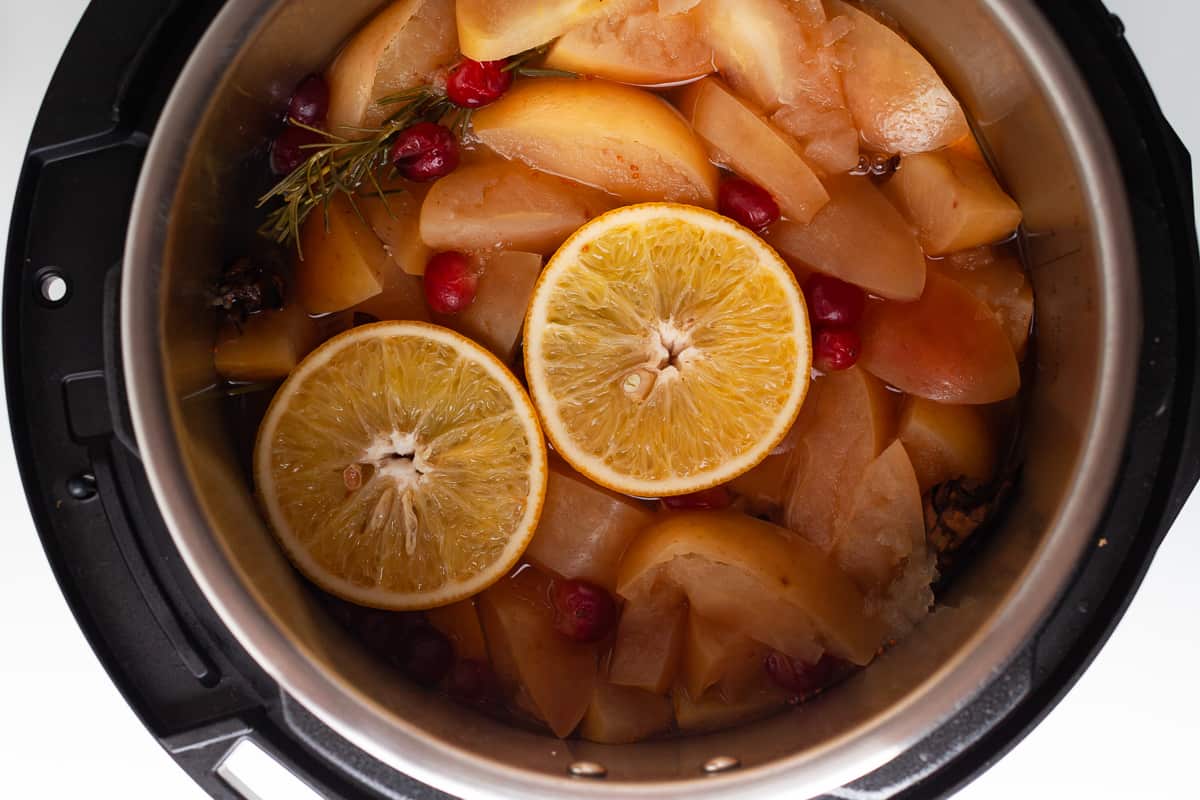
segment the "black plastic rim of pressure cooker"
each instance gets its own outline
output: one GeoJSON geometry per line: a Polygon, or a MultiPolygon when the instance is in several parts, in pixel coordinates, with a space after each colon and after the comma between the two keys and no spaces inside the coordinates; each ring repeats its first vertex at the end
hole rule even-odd
{"type": "MultiPolygon", "coordinates": [[[[117,300],[124,235],[139,170],[160,109],[187,55],[221,4],[219,0],[93,0],[71,40],[44,99],[20,177],[7,253],[3,292],[4,368],[13,438],[28,501],[49,562],[80,626],[114,683],[152,734],[199,785],[215,797],[239,797],[215,770],[235,742],[249,737],[328,798],[432,798],[445,796],[395,771],[348,744],[281,692],[224,629],[182,563],[156,510],[126,418],[117,335],[117,300]]],[[[1155,551],[1200,474],[1197,374],[1198,259],[1188,154],[1162,115],[1116,19],[1096,0],[1037,0],[1084,74],[1119,154],[1136,228],[1145,322],[1134,415],[1116,487],[1104,498],[1106,517],[1095,535],[1108,541],[1088,552],[1062,601],[1036,636],[974,702],[911,749],[848,787],[881,798],[941,797],[951,794],[1000,758],[1051,710],[1096,655],[1127,607],[1155,551]]]]}

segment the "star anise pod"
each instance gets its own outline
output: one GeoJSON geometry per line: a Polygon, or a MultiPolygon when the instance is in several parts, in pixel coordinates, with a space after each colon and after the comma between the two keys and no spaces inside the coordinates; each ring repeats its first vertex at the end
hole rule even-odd
{"type": "Polygon", "coordinates": [[[275,310],[283,307],[286,290],[286,285],[279,257],[272,255],[240,258],[228,266],[211,288],[210,305],[240,324],[250,316],[265,310],[275,310]]]}
{"type": "Polygon", "coordinates": [[[928,542],[938,554],[939,570],[944,570],[953,564],[955,554],[979,528],[992,518],[1011,490],[1014,482],[1008,478],[991,482],[984,482],[963,477],[934,486],[924,497],[925,522],[928,542]]]}

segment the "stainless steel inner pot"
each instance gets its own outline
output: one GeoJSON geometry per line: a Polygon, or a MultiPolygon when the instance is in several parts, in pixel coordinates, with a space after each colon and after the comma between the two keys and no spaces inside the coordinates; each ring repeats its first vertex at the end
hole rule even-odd
{"type": "Polygon", "coordinates": [[[697,737],[614,747],[560,740],[503,726],[416,689],[377,664],[318,607],[265,529],[239,466],[215,396],[211,351],[214,320],[203,304],[203,287],[229,255],[230,230],[244,229],[246,155],[262,145],[297,79],[326,63],[346,36],[381,3],[376,0],[230,0],[190,58],[162,114],[147,157],[132,214],[124,263],[121,328],[127,388],[138,442],[160,509],[187,564],[226,626],[283,689],[341,735],[387,764],[448,792],[469,797],[559,798],[565,795],[643,797],[809,796],[839,786],[892,759],[963,705],[1000,671],[1053,605],[1094,532],[1127,432],[1141,323],[1130,218],[1111,143],[1071,60],[1029,0],[878,0],[937,65],[965,103],[1004,180],[1024,210],[1037,300],[1038,341],[1029,416],[1027,467],[1007,522],[956,583],[942,605],[915,633],[845,685],[803,707],[743,728],[697,737]],[[568,766],[581,759],[607,767],[603,781],[571,778],[568,766]],[[741,768],[707,776],[702,766],[717,755],[740,759],[741,768]]]}

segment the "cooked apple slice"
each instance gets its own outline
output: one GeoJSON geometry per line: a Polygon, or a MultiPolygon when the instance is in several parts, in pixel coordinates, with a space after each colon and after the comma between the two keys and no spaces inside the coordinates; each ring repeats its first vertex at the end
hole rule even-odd
{"type": "Polygon", "coordinates": [[[858,166],[860,154],[860,135],[849,112],[844,109],[827,109],[807,104],[781,106],[771,117],[772,122],[798,139],[805,157],[828,175],[847,172],[858,166]]]}
{"type": "Polygon", "coordinates": [[[463,55],[478,61],[502,59],[541,46],[594,17],[630,9],[636,5],[630,0],[457,0],[458,37],[463,55]]]}
{"type": "Polygon", "coordinates": [[[885,185],[885,191],[894,204],[919,231],[921,242],[927,255],[936,256],[985,245],[1006,238],[1016,230],[1023,218],[1019,207],[1001,188],[986,165],[952,150],[904,157],[899,170],[885,185]]]}
{"type": "Polygon", "coordinates": [[[632,687],[659,694],[665,692],[675,681],[682,652],[687,616],[683,595],[676,586],[665,585],[641,587],[636,597],[625,603],[618,626],[609,667],[609,680],[616,685],[632,687]]]}
{"type": "Polygon", "coordinates": [[[948,146],[970,131],[961,107],[936,71],[916,49],[895,32],[869,15],[839,0],[833,0],[832,8],[853,20],[854,26],[842,42],[852,53],[849,68],[842,73],[846,102],[865,141],[872,149],[888,153],[922,153],[948,146]]]}
{"type": "Polygon", "coordinates": [[[1023,360],[1027,347],[1034,315],[1034,296],[1031,283],[1019,260],[1013,256],[998,254],[993,248],[985,247],[953,254],[944,259],[931,261],[932,266],[962,285],[990,308],[1005,329],[1018,360],[1023,360]]]}
{"type": "MultiPolygon", "coordinates": [[[[782,508],[788,481],[791,454],[797,444],[802,430],[800,424],[794,424],[782,441],[772,450],[771,454],[755,467],[729,483],[729,488],[744,500],[747,512],[754,515],[765,514],[773,514],[782,508]]],[[[804,279],[800,278],[802,285],[804,279]]]]}
{"type": "Polygon", "coordinates": [[[534,170],[517,161],[490,159],[458,169],[435,183],[429,191],[420,212],[420,238],[430,247],[440,250],[480,250],[500,247],[550,255],[576,230],[592,218],[616,206],[616,198],[592,188],[552,175],[534,170]]]}
{"type": "Polygon", "coordinates": [[[864,472],[839,531],[833,554],[841,568],[851,575],[868,596],[868,605],[886,625],[889,638],[896,639],[904,635],[927,614],[933,602],[931,583],[935,575],[935,560],[926,545],[923,505],[914,470],[903,444],[897,439],[864,472]]]}
{"type": "Polygon", "coordinates": [[[473,599],[467,599],[449,605],[431,609],[425,612],[426,619],[430,624],[448,637],[454,645],[456,657],[460,659],[467,659],[484,662],[488,662],[488,653],[483,631],[473,599]]]}
{"type": "Polygon", "coordinates": [[[922,494],[941,482],[964,477],[985,481],[991,478],[995,467],[997,446],[991,428],[980,407],[939,403],[916,397],[911,397],[906,400],[900,419],[898,434],[911,459],[922,494]]]}
{"type": "Polygon", "coordinates": [[[712,159],[765,188],[777,201],[784,215],[800,223],[807,223],[830,200],[826,190],[811,168],[802,158],[796,142],[758,114],[735,95],[726,85],[716,78],[706,78],[684,89],[679,106],[697,133],[710,146],[709,154],[712,159]]]}
{"type": "Polygon", "coordinates": [[[351,311],[363,313],[381,321],[392,320],[405,320],[430,321],[430,314],[424,298],[422,279],[418,276],[409,274],[397,268],[386,269],[383,279],[385,286],[380,293],[354,306],[351,311]]]}
{"type": "Polygon", "coordinates": [[[377,105],[376,100],[429,82],[437,71],[453,62],[458,50],[454,21],[455,15],[455,0],[397,0],[377,14],[351,38],[330,67],[326,76],[330,91],[330,102],[327,120],[328,130],[337,135],[355,139],[363,135],[352,128],[378,125],[393,112],[394,107],[377,105]]]}
{"type": "Polygon", "coordinates": [[[311,314],[322,314],[344,310],[380,293],[384,286],[383,276],[390,259],[379,239],[355,210],[347,195],[337,191],[332,197],[325,215],[319,209],[310,214],[302,226],[300,241],[301,256],[295,261],[294,272],[298,301],[311,314]]]}
{"type": "Polygon", "coordinates": [[[554,43],[547,54],[546,66],[624,83],[649,86],[679,82],[696,78],[714,72],[712,48],[701,37],[695,12],[666,15],[650,6],[627,13],[615,13],[596,18],[567,32],[554,43]]]}
{"type": "Polygon", "coordinates": [[[834,49],[819,46],[825,15],[820,3],[802,3],[789,0],[707,0],[698,8],[706,35],[713,48],[718,69],[740,95],[750,98],[762,112],[770,113],[782,105],[804,102],[828,109],[843,108],[845,104],[834,49]]]}
{"type": "Polygon", "coordinates": [[[292,303],[279,310],[266,310],[249,317],[239,325],[230,322],[223,325],[218,334],[214,352],[214,360],[216,371],[226,379],[238,381],[269,381],[285,378],[316,345],[320,339],[318,325],[299,305],[292,303]]]}
{"type": "Polygon", "coordinates": [[[435,316],[435,321],[467,336],[490,350],[506,364],[511,364],[521,332],[530,298],[542,267],[542,256],[538,254],[513,251],[503,251],[481,257],[482,266],[475,299],[467,309],[455,315],[435,316]]]}
{"type": "Polygon", "coordinates": [[[687,733],[700,733],[720,730],[763,718],[788,707],[788,696],[781,688],[765,687],[738,700],[731,702],[714,690],[695,700],[684,687],[679,686],[672,693],[676,724],[680,731],[687,733]]]}
{"type": "Polygon", "coordinates": [[[478,596],[478,610],[494,668],[500,681],[511,691],[523,686],[536,715],[559,737],[566,737],[578,724],[590,704],[597,673],[597,646],[570,641],[555,631],[549,597],[550,579],[536,568],[527,567],[497,583],[478,596]]]}
{"type": "Polygon", "coordinates": [[[552,457],[544,504],[538,526],[524,556],[550,571],[566,578],[587,580],[613,592],[621,557],[632,538],[651,523],[655,515],[641,502],[598,486],[577,473],[556,457],[552,457]]]}
{"type": "Polygon", "coordinates": [[[925,283],[926,264],[920,245],[911,227],[868,178],[840,175],[826,178],[824,182],[830,199],[808,225],[783,219],[770,229],[766,240],[787,259],[855,284],[878,296],[899,300],[913,300],[920,297],[925,283]]]}
{"type": "Polygon", "coordinates": [[[505,157],[521,160],[534,168],[602,188],[629,202],[664,200],[714,207],[718,178],[716,169],[708,160],[707,150],[685,121],[664,100],[642,90],[605,81],[544,78],[517,82],[502,99],[476,112],[472,119],[474,133],[482,142],[505,157]]]}
{"type": "Polygon", "coordinates": [[[991,311],[970,292],[955,281],[931,272],[921,299],[911,303],[878,302],[869,304],[861,326],[862,343],[861,366],[903,392],[939,402],[973,404],[993,403],[1014,396],[1020,388],[1019,368],[1007,335],[991,311]]]}
{"type": "Polygon", "coordinates": [[[795,426],[796,444],[791,454],[784,504],[786,526],[828,553],[833,547],[838,519],[842,518],[864,471],[895,436],[895,397],[874,377],[858,367],[831,373],[813,382],[795,426]]]}
{"type": "Polygon", "coordinates": [[[739,632],[714,623],[695,613],[690,612],[683,654],[682,683],[692,697],[700,697],[711,687],[717,686],[722,695],[728,700],[740,699],[750,687],[759,682],[764,669],[764,661],[769,649],[739,632]]]}
{"type": "Polygon", "coordinates": [[[624,744],[638,741],[668,730],[671,726],[673,711],[670,699],[665,696],[630,687],[620,686],[604,681],[598,681],[580,729],[581,738],[604,744],[624,744]]]}
{"type": "Polygon", "coordinates": [[[923,542],[925,533],[921,495],[915,472],[903,444],[897,439],[867,467],[856,487],[845,515],[840,522],[833,551],[836,561],[866,591],[881,591],[896,577],[899,569],[912,553],[916,542],[923,542]]]}
{"type": "Polygon", "coordinates": [[[882,640],[880,626],[864,610],[862,593],[815,547],[789,530],[734,512],[687,512],[672,514],[639,535],[626,551],[618,578],[617,592],[635,607],[645,603],[647,595],[673,585],[686,596],[691,611],[796,658],[814,662],[824,650],[860,665],[870,661],[882,640]]]}
{"type": "Polygon", "coordinates": [[[422,276],[432,251],[421,238],[419,227],[420,215],[427,187],[398,179],[383,182],[377,187],[373,186],[363,187],[356,199],[356,204],[394,262],[404,273],[422,276]]]}

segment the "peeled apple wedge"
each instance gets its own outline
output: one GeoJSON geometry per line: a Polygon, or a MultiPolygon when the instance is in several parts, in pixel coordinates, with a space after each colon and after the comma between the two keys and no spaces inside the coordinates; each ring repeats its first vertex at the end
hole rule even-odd
{"type": "Polygon", "coordinates": [[[539,524],[525,553],[526,557],[548,570],[565,578],[587,580],[613,592],[621,557],[630,541],[655,518],[642,502],[598,486],[573,470],[558,458],[551,458],[547,488],[539,524]]]}
{"type": "Polygon", "coordinates": [[[500,581],[478,596],[478,609],[493,666],[502,684],[511,691],[518,685],[524,688],[533,713],[547,724],[557,736],[564,737],[571,733],[583,717],[591,701],[597,673],[597,645],[569,641],[555,630],[549,597],[550,579],[538,570],[528,567],[500,581]]]}
{"type": "Polygon", "coordinates": [[[520,335],[528,303],[542,268],[542,255],[515,251],[502,251],[482,258],[482,274],[479,278],[475,299],[467,309],[457,314],[443,317],[438,316],[435,321],[460,332],[490,350],[504,363],[511,364],[520,335]]]}
{"type": "Polygon", "coordinates": [[[432,185],[420,210],[420,240],[435,250],[468,250],[500,247],[550,255],[576,230],[592,218],[614,207],[617,203],[615,198],[595,189],[552,175],[534,170],[517,161],[491,160],[463,166],[432,185]]]}
{"type": "Polygon", "coordinates": [[[555,41],[547,54],[546,66],[623,83],[648,86],[673,83],[700,77],[714,71],[712,48],[701,37],[696,13],[665,15],[651,6],[627,14],[617,13],[601,16],[572,29],[555,41]]]}
{"type": "Polygon", "coordinates": [[[431,609],[425,612],[426,619],[431,625],[449,638],[454,647],[456,658],[467,659],[484,662],[488,661],[487,647],[483,631],[473,599],[466,599],[449,605],[431,609]]]}
{"type": "Polygon", "coordinates": [[[830,200],[807,225],[791,220],[782,220],[771,227],[766,239],[785,259],[855,284],[876,295],[894,300],[914,300],[920,297],[925,284],[926,266],[920,244],[912,228],[868,178],[845,175],[827,177],[824,182],[830,200]]]}
{"type": "Polygon", "coordinates": [[[831,0],[835,13],[849,17],[855,25],[842,41],[852,54],[850,65],[842,75],[846,101],[864,140],[871,149],[888,153],[912,154],[932,151],[949,145],[970,131],[960,105],[936,71],[918,51],[897,33],[868,14],[840,0],[831,0]]]}
{"type": "Polygon", "coordinates": [[[1006,238],[1016,230],[1022,219],[1020,208],[1000,187],[989,168],[974,159],[953,151],[905,156],[898,171],[884,186],[888,197],[912,224],[918,228],[921,242],[927,255],[938,256],[992,243],[1006,238]]]}
{"type": "Polygon", "coordinates": [[[370,184],[361,189],[355,201],[359,209],[393,261],[404,273],[422,276],[432,251],[422,239],[419,230],[420,215],[427,187],[398,179],[382,182],[378,188],[370,184]]]}
{"type": "Polygon", "coordinates": [[[865,470],[852,496],[846,513],[840,522],[833,553],[839,566],[856,580],[864,591],[882,591],[894,578],[918,545],[923,547],[925,532],[922,498],[916,475],[904,446],[899,440],[894,440],[865,470]]]}
{"type": "Polygon", "coordinates": [[[696,132],[709,146],[711,159],[766,189],[777,200],[783,215],[799,223],[808,223],[830,199],[825,187],[802,157],[798,145],[790,136],[779,130],[738,97],[717,78],[706,78],[687,87],[680,96],[680,108],[696,132]]]}
{"type": "Polygon", "coordinates": [[[900,418],[898,435],[909,455],[922,493],[943,482],[964,477],[985,482],[992,477],[996,463],[997,443],[981,407],[939,403],[916,397],[906,399],[900,418]]]}
{"type": "Polygon", "coordinates": [[[834,49],[820,46],[826,17],[820,3],[785,0],[706,0],[698,9],[707,38],[713,48],[718,69],[740,95],[749,98],[766,114],[782,106],[803,101],[829,110],[845,106],[834,49]]]}
{"type": "Polygon", "coordinates": [[[895,437],[896,414],[894,397],[879,380],[858,366],[847,370],[831,373],[813,382],[795,426],[796,444],[791,453],[784,499],[785,525],[825,552],[829,552],[836,540],[837,527],[865,470],[895,437]]]}
{"type": "Polygon", "coordinates": [[[359,138],[362,134],[347,128],[376,126],[392,113],[391,107],[375,105],[377,99],[429,82],[437,70],[453,62],[458,50],[454,21],[455,0],[396,0],[379,12],[351,38],[325,74],[331,91],[327,122],[330,133],[348,138],[359,138]]]}
{"type": "Polygon", "coordinates": [[[860,135],[849,112],[843,108],[826,109],[808,104],[797,104],[780,107],[770,118],[773,123],[799,140],[805,158],[816,167],[828,174],[846,173],[858,166],[860,155],[860,135]]]}
{"type": "Polygon", "coordinates": [[[580,729],[581,738],[604,744],[622,744],[635,742],[669,729],[673,718],[672,703],[668,697],[635,688],[620,686],[604,681],[598,681],[580,729]]]}
{"type": "Polygon", "coordinates": [[[295,263],[294,274],[298,301],[311,314],[321,314],[344,310],[380,293],[384,287],[384,274],[390,259],[379,239],[354,209],[348,196],[336,191],[330,200],[327,216],[319,208],[310,213],[302,226],[300,238],[301,255],[295,263]]]}
{"type": "Polygon", "coordinates": [[[463,56],[479,61],[502,59],[545,44],[594,17],[634,6],[627,0],[457,0],[458,37],[463,56]]]}
{"type": "Polygon", "coordinates": [[[1018,364],[1007,334],[990,310],[963,286],[937,273],[930,273],[921,299],[911,303],[878,302],[869,304],[861,324],[862,350],[859,365],[882,380],[908,394],[939,402],[969,404],[993,403],[1014,396],[1019,390],[1021,381],[1018,364]]]}
{"type": "Polygon", "coordinates": [[[883,638],[880,623],[866,613],[862,593],[814,546],[788,530],[735,512],[687,512],[670,515],[638,536],[626,552],[618,578],[617,593],[635,606],[658,584],[677,587],[686,598],[692,612],[797,658],[814,662],[825,650],[860,665],[870,662],[883,638]]]}
{"type": "Polygon", "coordinates": [[[738,632],[712,622],[694,613],[689,613],[683,660],[682,682],[691,697],[701,697],[710,687],[717,686],[722,696],[729,700],[740,699],[749,688],[760,681],[769,649],[738,632]]]}
{"type": "Polygon", "coordinates": [[[408,273],[397,267],[393,261],[385,265],[382,281],[384,287],[380,293],[352,307],[351,311],[368,315],[381,321],[402,320],[429,321],[430,315],[424,297],[422,277],[408,273]]]}
{"type": "Polygon", "coordinates": [[[867,467],[856,490],[833,552],[837,562],[867,594],[868,607],[885,623],[888,639],[898,639],[908,633],[928,612],[934,601],[931,584],[936,574],[936,559],[927,548],[922,499],[913,468],[902,443],[898,439],[867,467]]]}
{"type": "Polygon", "coordinates": [[[279,310],[266,310],[249,317],[238,326],[232,323],[224,324],[218,334],[214,352],[214,361],[217,372],[225,379],[239,381],[269,381],[285,378],[318,343],[320,339],[318,325],[299,305],[292,303],[279,310]]]}
{"type": "Polygon", "coordinates": [[[1034,315],[1034,297],[1032,283],[1017,258],[997,253],[994,249],[985,247],[953,254],[941,260],[930,260],[930,265],[963,286],[991,309],[1006,331],[1018,360],[1023,360],[1027,347],[1034,315]]]}
{"type": "Polygon", "coordinates": [[[544,78],[517,82],[502,99],[474,113],[472,127],[479,140],[502,156],[521,161],[536,169],[602,188],[628,202],[675,201],[712,208],[715,204],[718,176],[705,147],[678,113],[662,99],[639,89],[605,81],[544,78]]]}
{"type": "Polygon", "coordinates": [[[614,642],[609,669],[608,680],[617,685],[631,687],[658,694],[665,692],[675,682],[682,652],[687,615],[682,593],[675,586],[665,585],[652,586],[633,600],[627,600],[623,607],[614,642]]]}

